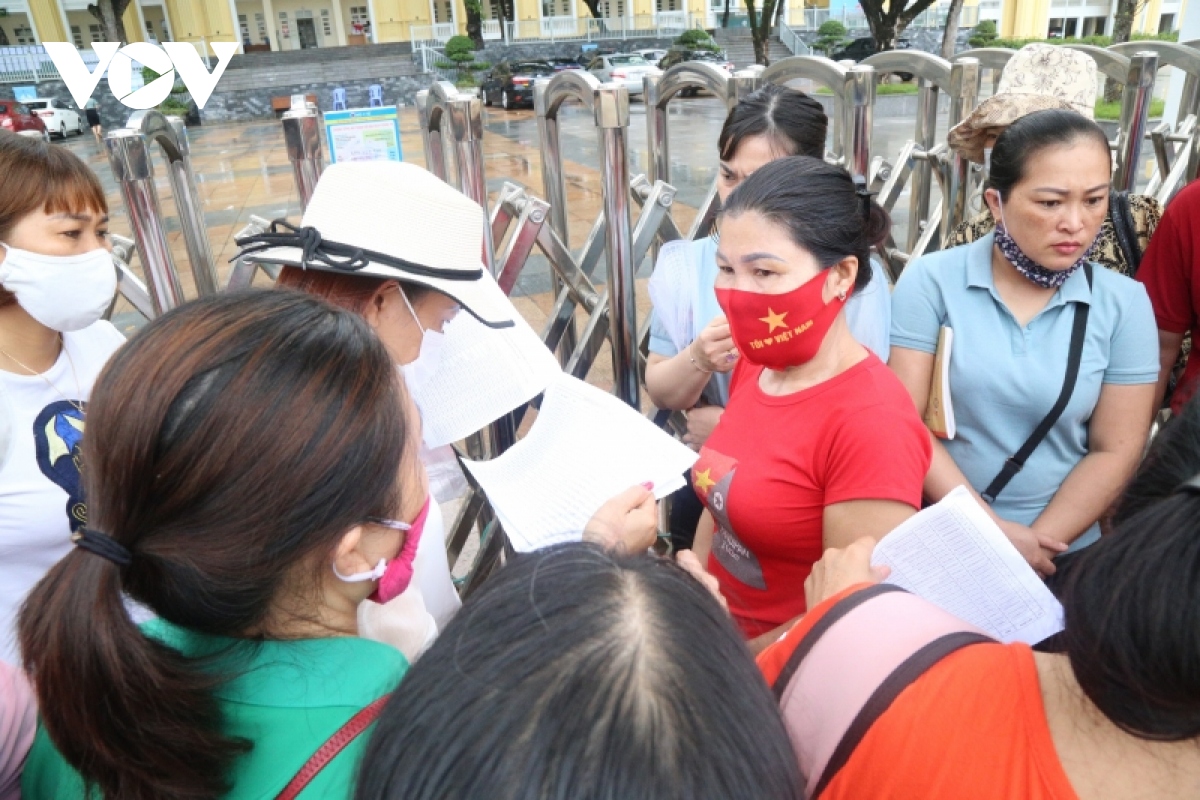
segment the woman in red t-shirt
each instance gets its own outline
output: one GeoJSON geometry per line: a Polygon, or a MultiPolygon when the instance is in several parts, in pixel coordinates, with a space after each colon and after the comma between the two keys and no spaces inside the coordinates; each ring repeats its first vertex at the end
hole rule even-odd
{"type": "Polygon", "coordinates": [[[879,538],[916,511],[931,455],[930,439],[905,389],[884,364],[851,336],[843,309],[848,296],[870,282],[869,249],[888,232],[889,216],[844,169],[804,156],[778,160],[760,168],[729,197],[719,222],[717,296],[741,357],[733,375],[730,403],[692,471],[693,485],[707,510],[698,527],[695,552],[718,580],[733,616],[756,650],[778,638],[785,626],[805,611],[804,581],[825,548],[844,546],[865,534],[879,538]]]}

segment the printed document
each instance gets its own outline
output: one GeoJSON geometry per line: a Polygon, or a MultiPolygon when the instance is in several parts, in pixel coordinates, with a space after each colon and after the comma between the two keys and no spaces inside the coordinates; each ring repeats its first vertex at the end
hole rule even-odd
{"type": "Polygon", "coordinates": [[[927,600],[1003,642],[1036,643],[1063,629],[1063,608],[1017,550],[965,487],[958,487],[938,503],[921,511],[881,539],[874,552],[871,563],[891,567],[892,572],[886,582],[899,586],[927,600]]]}
{"type": "Polygon", "coordinates": [[[516,551],[526,552],[557,543],[580,540],[587,521],[609,499],[632,486],[653,481],[655,497],[661,498],[686,484],[683,476],[699,456],[614,396],[562,372],[546,390],[540,410],[529,434],[500,456],[487,462],[463,461],[483,489],[516,551]]]}
{"type": "MultiPolygon", "coordinates": [[[[429,381],[409,388],[421,413],[424,443],[431,449],[457,441],[475,433],[539,394],[562,373],[558,361],[529,325],[514,308],[514,327],[494,329],[487,327],[466,311],[459,312],[444,328],[442,350],[436,369],[429,381]]],[[[425,336],[439,336],[432,331],[425,336]]]]}

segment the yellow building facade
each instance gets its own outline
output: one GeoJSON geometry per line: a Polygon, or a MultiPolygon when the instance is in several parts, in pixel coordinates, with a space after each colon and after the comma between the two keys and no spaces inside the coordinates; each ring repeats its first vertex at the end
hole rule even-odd
{"type": "MultiPolygon", "coordinates": [[[[462,0],[131,0],[123,16],[128,41],[188,41],[200,46],[212,41],[235,41],[253,50],[293,50],[374,42],[441,41],[465,31],[466,13],[462,0]]],[[[506,35],[519,41],[582,38],[585,30],[619,29],[652,31],[669,21],[669,27],[718,27],[725,0],[600,0],[601,19],[594,19],[583,0],[512,0],[516,20],[506,35]]],[[[1110,33],[1115,0],[967,0],[965,5],[978,8],[978,19],[994,19],[1002,37],[1030,38],[1084,36],[1110,33]]],[[[103,38],[101,24],[87,10],[88,0],[0,0],[0,45],[34,45],[46,41],[70,41],[83,50],[103,38]]],[[[1177,29],[1188,0],[1150,0],[1135,19],[1135,32],[1155,33],[1177,29]]],[[[829,9],[829,0],[786,0],[784,17],[794,28],[821,22],[820,9],[829,9]]],[[[504,39],[494,4],[499,0],[483,0],[484,38],[494,40],[504,39]]],[[[733,0],[732,13],[741,16],[746,12],[740,0],[733,0]]]]}

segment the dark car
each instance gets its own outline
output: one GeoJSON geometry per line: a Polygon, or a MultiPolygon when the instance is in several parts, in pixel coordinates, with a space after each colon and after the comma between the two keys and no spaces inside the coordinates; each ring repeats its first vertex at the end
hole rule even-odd
{"type": "Polygon", "coordinates": [[[546,60],[553,68],[555,72],[559,72],[571,70],[580,70],[584,69],[584,65],[579,58],[551,58],[546,60]]]}
{"type": "MultiPolygon", "coordinates": [[[[734,65],[723,53],[704,50],[693,50],[672,48],[658,63],[658,67],[663,70],[681,63],[689,61],[700,61],[710,63],[724,70],[727,75],[733,75],[734,65]]],[[[680,92],[680,96],[696,96],[701,91],[697,88],[689,88],[680,92]]]]}
{"type": "Polygon", "coordinates": [[[497,104],[507,110],[523,104],[532,106],[533,98],[533,85],[536,79],[552,77],[556,71],[553,65],[546,61],[522,61],[518,62],[501,62],[496,65],[482,83],[481,92],[486,106],[497,104]]]}
{"type": "MultiPolygon", "coordinates": [[[[835,61],[849,60],[860,61],[879,52],[873,37],[863,37],[855,39],[842,50],[835,52],[828,57],[835,61]]],[[[897,39],[895,50],[902,50],[911,49],[911,41],[907,39],[897,39]]],[[[912,80],[913,74],[900,71],[897,75],[904,81],[912,80]]]]}
{"type": "Polygon", "coordinates": [[[49,137],[45,123],[24,104],[9,100],[0,100],[0,129],[23,135],[39,137],[48,141],[49,137]]]}

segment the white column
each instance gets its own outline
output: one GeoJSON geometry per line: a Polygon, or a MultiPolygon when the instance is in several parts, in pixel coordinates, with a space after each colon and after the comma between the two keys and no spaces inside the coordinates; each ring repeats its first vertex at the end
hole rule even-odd
{"type": "MultiPolygon", "coordinates": [[[[237,8],[236,0],[228,0],[235,40],[238,48],[238,53],[244,53],[243,41],[237,8]]],[[[250,20],[248,15],[247,27],[250,27],[250,20]]],[[[207,57],[209,53],[203,54],[207,57]]]]}
{"type": "Polygon", "coordinates": [[[35,40],[38,44],[43,44],[43,40],[40,32],[38,29],[34,16],[30,7],[30,3],[26,0],[25,5],[25,12],[29,27],[33,32],[35,40]]]}
{"type": "MultiPolygon", "coordinates": [[[[54,0],[57,9],[59,14],[64,33],[65,41],[74,43],[71,33],[68,16],[62,0],[54,0]]],[[[144,31],[143,36],[144,39],[144,31]]]]}
{"type": "MultiPolygon", "coordinates": [[[[1178,38],[1179,42],[1187,42],[1200,39],[1200,0],[1186,0],[1181,11],[1182,15],[1178,38]]],[[[1181,101],[1184,83],[1187,77],[1182,70],[1175,68],[1172,72],[1167,100],[1165,105],[1163,119],[1178,122],[1181,101]]]]}
{"type": "MultiPolygon", "coordinates": [[[[140,35],[143,41],[148,41],[148,32],[146,28],[146,22],[142,6],[140,0],[133,0],[133,4],[135,8],[135,13],[140,27],[140,35]]],[[[154,37],[161,42],[160,33],[156,32],[154,37]]]]}
{"type": "Polygon", "coordinates": [[[346,46],[348,43],[346,26],[345,26],[341,0],[331,0],[335,39],[338,46],[346,46]]]}

